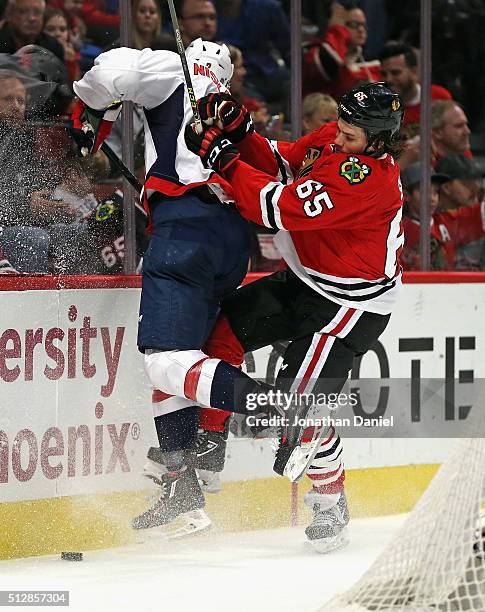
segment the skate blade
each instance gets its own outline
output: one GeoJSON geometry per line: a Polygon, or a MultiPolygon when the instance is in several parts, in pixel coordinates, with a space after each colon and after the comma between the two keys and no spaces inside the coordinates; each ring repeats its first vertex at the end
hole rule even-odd
{"type": "Polygon", "coordinates": [[[344,528],[339,534],[331,538],[323,538],[311,540],[307,540],[308,543],[312,548],[314,550],[320,554],[325,554],[339,550],[345,548],[349,543],[349,538],[347,528],[344,528]]]}
{"type": "Polygon", "coordinates": [[[314,436],[310,442],[306,442],[300,446],[296,446],[291,453],[283,470],[283,475],[293,482],[297,482],[301,480],[308,468],[311,464],[320,447],[321,441],[327,432],[327,428],[321,428],[321,429],[316,436],[314,431],[314,436]]]}
{"type": "Polygon", "coordinates": [[[311,464],[320,447],[321,440],[327,433],[329,429],[324,423],[324,418],[328,410],[325,406],[317,405],[312,405],[305,418],[307,423],[304,427],[313,427],[312,439],[307,442],[300,442],[304,432],[304,428],[302,425],[289,428],[293,431],[287,431],[287,440],[284,444],[280,442],[274,466],[274,470],[281,475],[286,476],[291,482],[298,482],[304,475],[307,469],[311,464]]]}
{"type": "Polygon", "coordinates": [[[171,523],[161,527],[161,535],[168,540],[174,540],[188,537],[208,531],[212,527],[212,523],[209,517],[203,509],[197,509],[181,515],[171,523]]]}
{"type": "Polygon", "coordinates": [[[207,532],[212,527],[212,523],[209,517],[203,509],[195,509],[179,516],[170,523],[159,526],[151,527],[144,529],[134,530],[134,539],[136,543],[143,544],[154,541],[171,540],[180,539],[207,532]]]}

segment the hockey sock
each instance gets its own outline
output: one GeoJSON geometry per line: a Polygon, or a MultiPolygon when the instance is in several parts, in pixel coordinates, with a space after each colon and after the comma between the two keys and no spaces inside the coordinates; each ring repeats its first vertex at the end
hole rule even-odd
{"type": "MultiPolygon", "coordinates": [[[[258,398],[264,395],[273,389],[271,386],[264,383],[259,383],[235,367],[225,362],[221,361],[217,365],[212,375],[210,394],[210,406],[219,409],[242,414],[253,414],[255,411],[259,413],[262,412],[269,415],[279,415],[281,414],[277,407],[271,406],[266,402],[262,403],[264,408],[258,405],[258,398]]],[[[198,380],[194,383],[197,389],[198,380]]]]}
{"type": "Polygon", "coordinates": [[[338,493],[343,489],[345,478],[345,472],[343,463],[341,459],[343,448],[341,440],[336,432],[334,427],[331,427],[328,436],[322,440],[321,445],[308,470],[307,474],[313,484],[312,492],[319,494],[334,494],[338,493]]]}
{"type": "MultiPolygon", "coordinates": [[[[214,327],[202,350],[208,355],[213,358],[218,358],[234,366],[241,366],[244,360],[244,349],[232,330],[228,319],[224,314],[220,314],[214,327]]],[[[231,414],[229,411],[206,408],[202,408],[200,412],[200,418],[199,427],[204,430],[209,431],[216,431],[223,432],[227,421],[231,414]]]]}
{"type": "Polygon", "coordinates": [[[180,410],[159,416],[154,418],[160,449],[163,452],[167,452],[182,451],[188,449],[192,446],[198,430],[199,410],[198,406],[192,406],[180,410]]]}

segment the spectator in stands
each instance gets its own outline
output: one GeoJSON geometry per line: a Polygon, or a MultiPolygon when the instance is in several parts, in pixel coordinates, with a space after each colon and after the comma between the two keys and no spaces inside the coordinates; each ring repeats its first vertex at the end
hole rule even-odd
{"type": "MultiPolygon", "coordinates": [[[[438,211],[438,206],[441,201],[443,189],[454,179],[444,173],[431,171],[431,198],[430,202],[431,222],[430,232],[431,236],[430,252],[431,270],[455,270],[457,265],[457,252],[460,248],[481,238],[485,234],[481,208],[479,204],[472,206],[462,206],[452,211],[438,211]]],[[[419,270],[421,263],[419,243],[420,239],[420,226],[419,217],[421,196],[419,187],[420,177],[420,163],[414,163],[401,173],[404,198],[404,207],[403,226],[406,239],[401,257],[401,261],[405,270],[419,270]]],[[[445,164],[445,169],[454,171],[455,167],[454,160],[449,163],[445,164]]]]}
{"type": "Polygon", "coordinates": [[[378,81],[380,76],[380,62],[376,60],[368,62],[364,59],[363,48],[367,39],[367,26],[365,14],[361,9],[354,6],[347,8],[339,3],[333,3],[331,10],[331,14],[326,35],[314,39],[304,56],[303,69],[303,89],[304,95],[313,92],[324,92],[337,99],[359,82],[366,81],[378,81]]]}
{"type": "MultiPolygon", "coordinates": [[[[437,172],[431,171],[432,188],[430,205],[431,219],[431,270],[451,270],[458,269],[479,270],[485,232],[485,211],[483,206],[476,201],[476,192],[473,188],[467,189],[462,183],[469,181],[476,181],[478,171],[473,162],[462,156],[450,156],[441,160],[437,167],[437,172]],[[450,191],[455,208],[444,208],[450,204],[450,191]]],[[[419,251],[420,229],[419,217],[420,203],[420,163],[414,163],[401,173],[404,197],[404,211],[403,222],[405,237],[405,244],[401,259],[406,270],[420,270],[420,255],[419,251]]]]}
{"type": "Polygon", "coordinates": [[[471,159],[472,155],[470,148],[470,131],[467,117],[461,105],[454,101],[450,100],[438,100],[432,103],[431,114],[432,140],[433,152],[436,161],[446,156],[456,154],[465,156],[471,159]]]}
{"type": "Polygon", "coordinates": [[[83,11],[84,0],[49,0],[49,8],[54,8],[61,9],[67,18],[70,31],[70,39],[76,50],[80,50],[83,44],[83,41],[86,35],[86,25],[81,17],[82,9],[83,11]]]}
{"type": "MultiPolygon", "coordinates": [[[[405,105],[405,113],[403,121],[403,130],[411,137],[419,133],[421,86],[419,81],[417,52],[409,45],[398,43],[387,43],[380,54],[382,79],[389,83],[390,87],[395,93],[399,94],[405,105]]],[[[431,96],[432,100],[442,99],[451,100],[452,96],[448,90],[438,85],[431,85],[431,96]]]]}
{"type": "Polygon", "coordinates": [[[71,40],[68,18],[62,9],[47,8],[44,15],[44,19],[43,32],[48,35],[54,38],[63,46],[64,54],[64,62],[68,72],[69,78],[71,82],[79,79],[81,75],[79,62],[80,58],[80,53],[74,46],[71,40]]]}
{"type": "Polygon", "coordinates": [[[5,19],[0,29],[0,53],[13,53],[26,45],[35,44],[45,48],[53,53],[62,60],[64,59],[64,53],[62,45],[54,38],[42,32],[43,24],[43,18],[45,10],[45,0],[9,0],[5,14],[5,19]]]}
{"type": "Polygon", "coordinates": [[[137,49],[151,48],[156,39],[160,37],[161,31],[161,13],[159,3],[154,0],[133,0],[132,5],[132,15],[133,33],[132,37],[133,47],[137,49]]]}
{"type": "MultiPolygon", "coordinates": [[[[132,47],[140,50],[147,48],[155,50],[165,49],[177,52],[176,44],[173,35],[161,32],[162,17],[159,3],[155,0],[132,0],[132,47]]],[[[111,48],[120,46],[120,38],[109,47],[111,48]]]]}
{"type": "MultiPolygon", "coordinates": [[[[168,41],[166,34],[161,35],[161,26],[162,18],[159,4],[154,0],[132,0],[132,35],[133,47],[140,50],[145,48],[158,49],[165,49],[172,50],[176,52],[176,48],[170,49],[169,40],[174,40],[172,36],[168,41]]],[[[116,120],[106,142],[121,159],[122,153],[122,140],[123,134],[122,119],[121,115],[116,120]]],[[[133,125],[134,141],[139,141],[143,140],[144,134],[144,113],[141,107],[133,105],[133,125]]],[[[112,46],[120,46],[120,42],[118,39],[112,46]]],[[[114,173],[119,169],[113,168],[114,173]]]]}
{"type": "Polygon", "coordinates": [[[332,97],[326,94],[318,93],[313,93],[306,96],[303,101],[302,108],[302,121],[304,133],[308,133],[320,127],[337,119],[337,103],[332,97]]]}
{"type": "Polygon", "coordinates": [[[483,172],[475,162],[464,155],[460,154],[454,154],[441,158],[436,165],[437,172],[443,173],[449,176],[449,181],[443,185],[440,193],[439,210],[444,211],[455,210],[462,206],[469,206],[477,202],[479,196],[480,186],[480,180],[483,176],[483,172]]]}
{"type": "Polygon", "coordinates": [[[178,0],[176,6],[182,38],[185,46],[187,46],[194,40],[200,37],[205,40],[214,41],[217,29],[217,14],[214,4],[208,0],[178,0]]]}
{"type": "Polygon", "coordinates": [[[247,72],[244,63],[243,56],[241,50],[233,45],[228,45],[234,69],[230,84],[231,95],[235,98],[249,110],[257,131],[263,132],[271,119],[271,116],[268,110],[267,104],[259,92],[247,86],[245,79],[247,72]]]}
{"type": "Polygon", "coordinates": [[[485,211],[481,190],[481,181],[484,175],[484,170],[474,161],[463,155],[449,155],[441,159],[437,165],[441,172],[445,172],[449,177],[449,181],[444,183],[440,192],[439,209],[442,218],[447,219],[446,225],[448,232],[456,247],[454,268],[458,270],[478,271],[485,268],[485,211]]]}
{"type": "Polygon", "coordinates": [[[27,103],[27,86],[32,80],[19,73],[7,70],[0,70],[0,164],[2,168],[0,175],[0,225],[2,229],[1,242],[8,252],[13,266],[23,272],[49,272],[49,255],[53,254],[57,272],[73,271],[77,261],[86,261],[75,250],[75,239],[88,229],[85,220],[89,213],[97,206],[97,201],[87,193],[86,183],[76,179],[80,174],[73,166],[59,161],[59,151],[53,157],[45,139],[40,142],[37,130],[26,123],[25,118],[27,103]]]}
{"type": "MultiPolygon", "coordinates": [[[[95,44],[103,48],[116,39],[119,35],[119,30],[120,20],[117,2],[110,2],[107,0],[83,0],[79,14],[87,29],[86,36],[95,44]]],[[[69,6],[75,2],[75,0],[64,0],[65,6],[69,6]]]]}
{"type": "MultiPolygon", "coordinates": [[[[52,271],[59,274],[87,274],[96,272],[96,264],[98,259],[93,252],[88,223],[89,219],[98,206],[98,202],[93,192],[93,183],[82,160],[67,154],[59,163],[58,177],[55,185],[33,194],[31,201],[31,205],[36,214],[37,221],[48,229],[50,240],[50,254],[52,271]]],[[[102,152],[98,152],[96,163],[89,159],[89,167],[96,173],[99,167],[106,177],[110,164],[102,152]]]]}
{"type": "Polygon", "coordinates": [[[45,230],[35,227],[30,208],[30,197],[32,192],[44,185],[49,173],[48,165],[35,154],[35,140],[31,131],[25,128],[24,123],[27,101],[27,79],[12,70],[0,69],[0,165],[2,169],[0,176],[0,223],[2,244],[9,254],[10,261],[17,270],[24,272],[48,272],[48,256],[49,236],[45,230]]]}
{"type": "Polygon", "coordinates": [[[289,21],[278,0],[218,0],[216,4],[218,23],[217,38],[238,47],[243,53],[248,80],[260,91],[268,103],[283,104],[287,99],[289,88],[289,76],[290,34],[289,21]]]}
{"type": "MultiPolygon", "coordinates": [[[[401,262],[405,270],[419,270],[421,265],[420,250],[420,204],[421,200],[420,183],[421,166],[417,161],[401,172],[401,179],[403,190],[404,204],[403,225],[405,240],[401,258],[401,262]]],[[[443,245],[444,241],[439,228],[433,217],[438,206],[440,186],[448,180],[448,176],[431,171],[431,191],[429,204],[431,217],[430,257],[432,270],[452,269],[454,264],[454,255],[450,262],[447,258],[447,253],[443,245]]]]}

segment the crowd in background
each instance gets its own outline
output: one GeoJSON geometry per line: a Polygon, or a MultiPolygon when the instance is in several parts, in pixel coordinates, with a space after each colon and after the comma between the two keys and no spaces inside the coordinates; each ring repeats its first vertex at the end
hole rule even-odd
{"type": "MultiPolygon", "coordinates": [[[[473,0],[433,1],[432,160],[422,160],[419,139],[421,87],[419,80],[419,0],[397,5],[389,0],[355,1],[303,0],[302,45],[303,94],[302,125],[306,133],[336,119],[337,104],[342,93],[361,82],[386,80],[406,105],[403,132],[407,143],[399,161],[403,185],[405,244],[401,260],[405,270],[420,270],[419,185],[421,163],[431,164],[431,269],[436,270],[485,270],[484,147],[485,114],[482,102],[485,79],[476,78],[485,70],[485,5],[473,0]]],[[[119,0],[0,0],[0,273],[112,274],[123,272],[123,197],[119,172],[102,153],[80,160],[75,153],[66,127],[74,97],[71,84],[87,71],[101,52],[120,45],[119,0]]],[[[175,5],[185,46],[198,37],[228,43],[234,64],[231,93],[250,110],[258,132],[272,138],[289,140],[290,92],[290,0],[177,0],[175,5]]],[[[135,49],[176,50],[166,0],[132,0],[132,42],[135,49]]],[[[283,265],[267,229],[255,227],[251,271],[271,271],[283,265]]],[[[143,180],[143,125],[141,109],[134,108],[135,173],[143,180]]],[[[139,258],[147,244],[144,212],[136,200],[137,242],[139,258]]],[[[121,124],[115,125],[108,144],[121,156],[121,124]]]]}

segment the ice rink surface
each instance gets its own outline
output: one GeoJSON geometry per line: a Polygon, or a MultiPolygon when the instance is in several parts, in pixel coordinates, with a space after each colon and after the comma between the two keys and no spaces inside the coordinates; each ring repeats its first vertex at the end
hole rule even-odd
{"type": "MultiPolygon", "coordinates": [[[[177,541],[167,541],[160,538],[127,547],[108,550],[86,551],[82,562],[63,561],[59,556],[48,556],[0,562],[0,590],[70,590],[70,606],[55,609],[83,612],[314,612],[321,607],[329,597],[348,588],[369,566],[390,540],[403,521],[404,516],[353,520],[350,526],[351,542],[346,549],[327,555],[319,555],[306,546],[303,528],[287,528],[236,533],[211,533],[177,541]]],[[[24,609],[44,611],[50,608],[34,606],[24,609]]]]}

